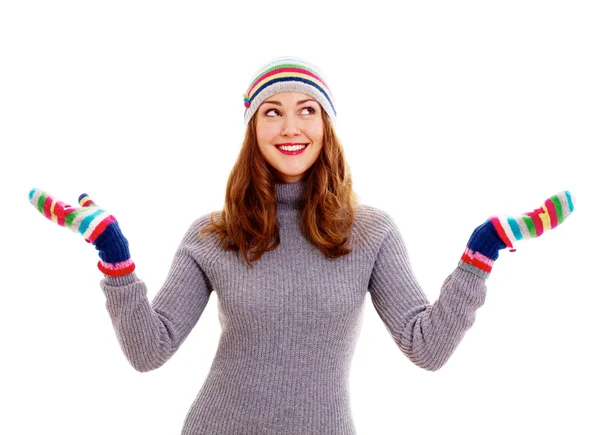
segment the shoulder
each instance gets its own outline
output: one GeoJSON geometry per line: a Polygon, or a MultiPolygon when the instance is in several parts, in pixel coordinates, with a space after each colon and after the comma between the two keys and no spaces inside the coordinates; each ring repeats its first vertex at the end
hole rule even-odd
{"type": "Polygon", "coordinates": [[[198,230],[201,228],[210,224],[211,220],[216,222],[220,220],[222,211],[211,211],[213,212],[206,213],[196,218],[191,224],[189,230],[198,230]]]}
{"type": "Polygon", "coordinates": [[[379,208],[370,205],[360,204],[355,209],[355,216],[353,229],[353,233],[361,242],[368,246],[371,252],[377,252],[386,237],[392,232],[399,233],[398,228],[394,219],[391,214],[379,208]]]}
{"type": "Polygon", "coordinates": [[[355,214],[355,223],[364,231],[371,233],[371,235],[380,234],[383,238],[391,229],[398,229],[395,221],[391,214],[382,209],[369,205],[361,204],[357,206],[355,214]]]}
{"type": "Polygon", "coordinates": [[[194,257],[198,259],[201,258],[210,263],[211,263],[224,252],[215,232],[211,232],[201,233],[201,229],[210,225],[211,219],[217,223],[220,219],[221,211],[214,211],[202,215],[195,219],[189,226],[180,244],[180,249],[188,251],[194,257]]]}

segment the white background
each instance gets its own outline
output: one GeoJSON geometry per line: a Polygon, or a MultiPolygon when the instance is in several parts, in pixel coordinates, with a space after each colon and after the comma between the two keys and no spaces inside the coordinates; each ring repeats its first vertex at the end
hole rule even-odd
{"type": "Polygon", "coordinates": [[[360,200],[392,214],[405,239],[416,275],[432,302],[437,299],[443,279],[453,270],[473,229],[492,214],[514,214],[536,209],[550,195],[568,188],[577,199],[575,212],[564,224],[539,238],[518,244],[516,252],[502,251],[490,278],[486,302],[450,361],[437,373],[414,367],[395,345],[367,296],[364,322],[352,366],[351,391],[353,414],[359,435],[598,433],[599,343],[598,224],[598,158],[592,156],[600,144],[600,12],[595,1],[444,1],[339,3],[335,2],[253,2],[7,1],[0,8],[0,168],[2,204],[0,236],[2,278],[0,432],[4,434],[177,434],[211,364],[220,334],[214,294],[200,320],[180,350],[159,370],[138,374],[126,360],[115,337],[100,286],[96,251],[77,235],[46,220],[27,202],[28,191],[36,186],[73,205],[83,191],[116,216],[131,246],[131,253],[151,298],[158,292],[180,239],[196,216],[222,208],[226,182],[244,136],[242,96],[257,69],[271,58],[286,55],[300,56],[320,66],[332,89],[338,112],[338,130],[360,200]]]}

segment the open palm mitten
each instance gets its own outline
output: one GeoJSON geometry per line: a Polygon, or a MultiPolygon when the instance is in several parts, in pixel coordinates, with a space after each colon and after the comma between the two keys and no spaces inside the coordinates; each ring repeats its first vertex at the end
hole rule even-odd
{"type": "Polygon", "coordinates": [[[130,273],[136,268],[130,257],[127,239],[123,235],[114,216],[97,206],[86,193],[80,195],[78,200],[80,207],[74,207],[56,199],[40,189],[32,189],[29,193],[29,201],[42,215],[61,226],[66,227],[83,236],[86,241],[94,245],[99,252],[100,260],[97,267],[105,274],[111,276],[120,276],[130,273]]]}
{"type": "Polygon", "coordinates": [[[561,224],[574,211],[574,198],[569,191],[565,190],[547,199],[540,208],[515,216],[492,216],[481,225],[475,229],[470,238],[458,265],[461,268],[474,273],[484,278],[488,277],[495,261],[498,257],[500,250],[508,247],[511,251],[515,251],[514,242],[538,237],[561,224]]]}

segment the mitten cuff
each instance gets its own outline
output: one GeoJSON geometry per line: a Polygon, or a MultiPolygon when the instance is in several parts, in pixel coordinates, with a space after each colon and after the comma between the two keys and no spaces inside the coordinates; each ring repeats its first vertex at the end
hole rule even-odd
{"type": "Polygon", "coordinates": [[[464,270],[472,273],[484,279],[488,279],[495,261],[479,252],[477,252],[472,250],[467,246],[458,264],[458,267],[464,270]]]}
{"type": "Polygon", "coordinates": [[[116,277],[122,276],[130,273],[134,271],[135,267],[134,263],[130,258],[128,260],[116,263],[108,263],[101,260],[97,264],[100,271],[106,275],[116,277]]]}

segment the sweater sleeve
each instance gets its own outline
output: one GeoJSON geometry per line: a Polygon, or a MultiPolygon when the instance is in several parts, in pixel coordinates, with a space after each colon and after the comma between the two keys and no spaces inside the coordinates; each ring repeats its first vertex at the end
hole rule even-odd
{"type": "Polygon", "coordinates": [[[378,250],[369,283],[369,290],[374,307],[401,351],[415,364],[424,369],[432,371],[440,369],[448,360],[460,342],[464,334],[474,323],[476,310],[484,304],[486,291],[485,279],[475,274],[457,267],[443,282],[439,297],[433,304],[430,303],[416,279],[409,261],[407,250],[397,227],[389,215],[384,213],[384,226],[387,230],[378,250]]]}
{"type": "Polygon", "coordinates": [[[106,306],[119,343],[127,359],[137,371],[146,372],[162,366],[177,350],[198,321],[208,302],[212,288],[211,284],[197,260],[200,218],[190,228],[177,249],[165,282],[151,303],[147,297],[147,288],[144,282],[138,278],[135,272],[121,277],[113,277],[105,275],[100,284],[106,296],[106,306]]]}

